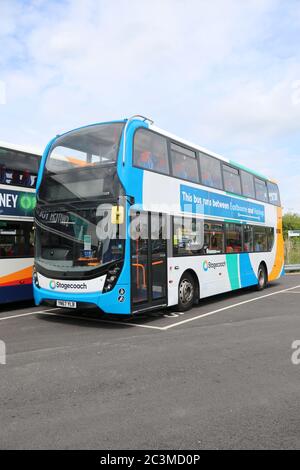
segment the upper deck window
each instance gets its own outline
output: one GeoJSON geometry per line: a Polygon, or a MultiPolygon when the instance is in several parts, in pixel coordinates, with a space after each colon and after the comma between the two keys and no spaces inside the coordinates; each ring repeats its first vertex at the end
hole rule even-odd
{"type": "Polygon", "coordinates": [[[224,188],[224,189],[229,192],[235,193],[237,194],[241,194],[241,182],[239,172],[237,169],[224,164],[223,165],[224,188]]]}
{"type": "Polygon", "coordinates": [[[134,139],[134,151],[133,162],[135,166],[145,169],[152,170],[159,173],[169,174],[169,167],[167,143],[166,138],[146,129],[137,129],[134,139]]]}
{"type": "Polygon", "coordinates": [[[280,199],[279,192],[277,184],[273,183],[268,181],[267,183],[269,198],[269,202],[274,205],[279,206],[280,206],[280,199]]]}
{"type": "Polygon", "coordinates": [[[257,199],[263,202],[268,202],[268,194],[267,189],[266,182],[260,179],[256,178],[255,177],[255,181],[256,199],[257,199]]]}
{"type": "Polygon", "coordinates": [[[205,154],[200,153],[200,160],[201,178],[202,184],[215,188],[219,189],[223,189],[222,177],[221,170],[221,162],[217,159],[205,154]]]}
{"type": "Polygon", "coordinates": [[[243,194],[244,196],[249,197],[255,199],[255,192],[254,179],[253,175],[249,173],[246,171],[240,170],[242,186],[243,194]]]}
{"type": "Polygon", "coordinates": [[[6,148],[0,148],[0,184],[5,184],[17,186],[31,187],[35,187],[40,160],[40,155],[29,154],[15,150],[6,148]]]}
{"type": "Polygon", "coordinates": [[[116,163],[122,131],[125,123],[110,123],[88,126],[65,134],[55,140],[47,159],[42,182],[38,195],[43,202],[50,203],[73,201],[84,201],[99,198],[115,198],[119,194],[120,188],[116,174],[116,163]]]}
{"type": "Polygon", "coordinates": [[[121,134],[124,126],[124,123],[110,123],[84,127],[78,130],[63,135],[56,140],[52,148],[46,163],[46,169],[52,173],[58,173],[78,168],[102,166],[116,162],[121,134]]]}
{"type": "Polygon", "coordinates": [[[195,182],[199,182],[198,168],[196,156],[195,152],[179,145],[172,143],[171,146],[171,151],[172,171],[173,175],[180,178],[195,182]]]}

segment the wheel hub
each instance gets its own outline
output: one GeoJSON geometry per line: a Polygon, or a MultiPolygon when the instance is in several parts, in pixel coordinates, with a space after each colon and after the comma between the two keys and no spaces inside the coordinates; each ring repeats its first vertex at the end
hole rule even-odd
{"type": "Polygon", "coordinates": [[[183,280],[180,285],[179,291],[180,299],[180,300],[183,304],[187,304],[188,303],[193,299],[194,293],[193,285],[187,280],[183,280]]]}

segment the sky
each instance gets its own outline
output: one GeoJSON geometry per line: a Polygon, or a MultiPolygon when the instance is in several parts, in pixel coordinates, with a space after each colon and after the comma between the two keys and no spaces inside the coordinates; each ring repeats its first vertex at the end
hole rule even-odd
{"type": "Polygon", "coordinates": [[[82,125],[142,114],[153,119],[157,126],[247,166],[279,182],[284,211],[300,212],[300,0],[150,0],[0,0],[0,140],[44,148],[53,136],[82,125]]]}

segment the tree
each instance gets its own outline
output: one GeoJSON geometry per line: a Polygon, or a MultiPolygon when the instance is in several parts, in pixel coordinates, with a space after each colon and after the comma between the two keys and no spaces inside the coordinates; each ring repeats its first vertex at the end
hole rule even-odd
{"type": "Polygon", "coordinates": [[[300,230],[300,215],[295,213],[286,213],[283,217],[283,235],[285,240],[288,236],[288,230],[300,230]]]}

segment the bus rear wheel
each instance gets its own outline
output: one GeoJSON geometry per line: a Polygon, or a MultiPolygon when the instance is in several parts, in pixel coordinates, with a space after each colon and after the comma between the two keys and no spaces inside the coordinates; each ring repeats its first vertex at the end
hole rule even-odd
{"type": "Polygon", "coordinates": [[[260,264],[258,271],[258,277],[257,290],[263,290],[267,285],[268,281],[268,277],[266,267],[263,265],[265,264],[260,264]]]}
{"type": "Polygon", "coordinates": [[[194,304],[196,288],[194,278],[189,272],[183,274],[180,280],[178,290],[178,300],[177,311],[186,311],[190,309],[194,304]]]}

